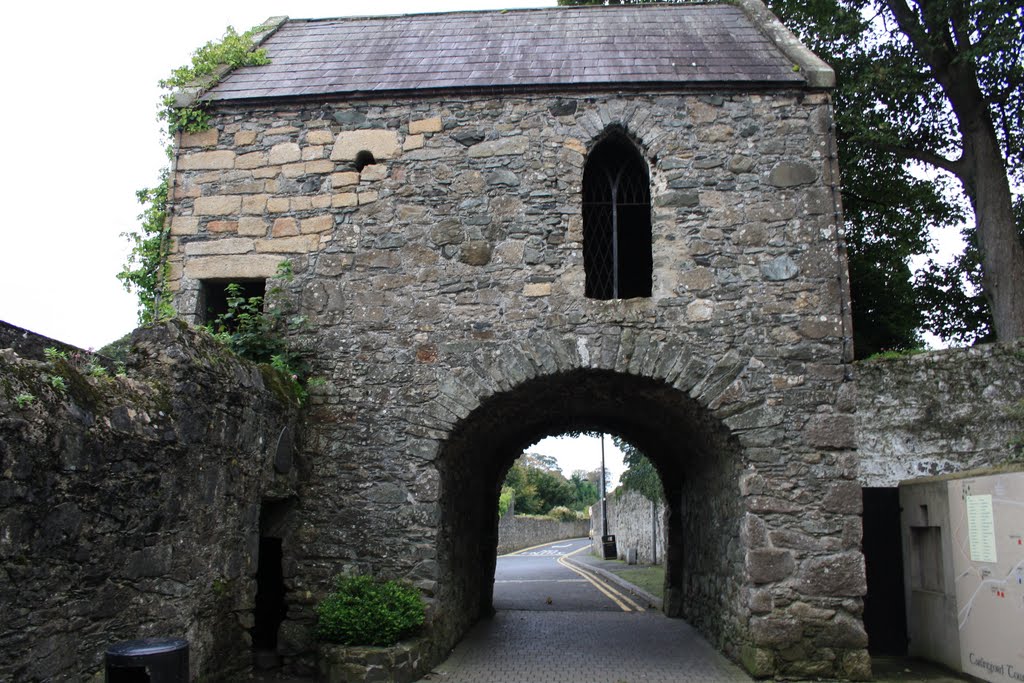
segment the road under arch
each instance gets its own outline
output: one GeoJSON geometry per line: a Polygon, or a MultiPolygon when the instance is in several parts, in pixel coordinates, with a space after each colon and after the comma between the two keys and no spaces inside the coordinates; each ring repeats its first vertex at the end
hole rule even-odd
{"type": "Polygon", "coordinates": [[[581,369],[538,377],[482,402],[455,430],[443,446],[437,460],[442,496],[438,556],[443,573],[450,577],[447,596],[442,595],[441,604],[455,606],[455,611],[447,615],[462,630],[480,616],[491,614],[497,535],[497,498],[505,473],[522,450],[541,438],[574,430],[597,430],[620,435],[640,448],[656,467],[664,485],[669,508],[666,565],[665,612],[670,616],[685,618],[721,649],[735,652],[741,644],[732,640],[737,624],[743,620],[744,550],[740,542],[743,507],[738,484],[742,467],[740,445],[723,424],[694,399],[664,382],[613,371],[581,369]]]}

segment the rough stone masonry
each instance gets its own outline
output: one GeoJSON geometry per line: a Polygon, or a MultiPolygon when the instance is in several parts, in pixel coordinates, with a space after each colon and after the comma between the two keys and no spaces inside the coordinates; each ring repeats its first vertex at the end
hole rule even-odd
{"type": "MultiPolygon", "coordinates": [[[[297,341],[313,352],[314,375],[324,379],[306,416],[295,532],[285,543],[290,582],[281,640],[293,654],[312,649],[312,609],[338,571],[357,569],[413,580],[430,602],[430,632],[443,652],[491,607],[498,487],[511,461],[534,440],[574,428],[618,433],[640,447],[657,466],[669,496],[666,613],[688,619],[714,644],[756,675],[864,677],[871,675],[860,611],[865,590],[848,345],[847,293],[829,93],[818,77],[827,67],[786,47],[784,31],[751,3],[664,9],[617,8],[567,16],[564,10],[438,16],[453,21],[503,21],[487,36],[501,42],[523,28],[593,23],[617,31],[619,12],[653,11],[683,39],[719,15],[735,29],[704,33],[763,43],[781,57],[777,79],[719,75],[709,83],[687,74],[649,86],[592,80],[530,86],[526,74],[515,85],[427,87],[445,63],[429,42],[417,48],[439,66],[380,96],[371,86],[333,89],[330,72],[306,89],[300,74],[261,94],[246,90],[267,69],[285,69],[292,49],[323,49],[355,30],[346,22],[284,22],[265,42],[272,65],[238,70],[209,94],[212,128],[178,140],[172,192],[172,282],[178,313],[191,323],[203,320],[207,294],[228,280],[266,280],[287,259],[295,276],[270,297],[309,322],[297,341]],[[587,299],[582,186],[590,153],[611,135],[634,145],[648,171],[651,203],[651,295],[628,299],[587,299]]],[[[387,61],[392,23],[418,19],[359,20],[359,35],[372,54],[379,29],[382,61],[387,61]]],[[[514,73],[530,51],[509,49],[505,66],[514,73]]],[[[633,35],[635,52],[650,47],[633,35]]]]}

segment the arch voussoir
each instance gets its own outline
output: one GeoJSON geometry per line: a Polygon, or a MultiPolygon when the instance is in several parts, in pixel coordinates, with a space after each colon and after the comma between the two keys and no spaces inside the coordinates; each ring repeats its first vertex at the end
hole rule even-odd
{"type": "Polygon", "coordinates": [[[619,338],[619,342],[614,365],[612,369],[617,372],[623,373],[627,373],[629,364],[635,347],[635,331],[631,328],[624,328],[619,338]]]}
{"type": "Polygon", "coordinates": [[[466,391],[472,394],[478,403],[501,391],[494,378],[475,362],[471,362],[465,366],[454,368],[450,371],[453,377],[463,385],[466,391]]]}
{"type": "Polygon", "coordinates": [[[495,357],[496,369],[508,373],[508,378],[512,380],[512,388],[537,376],[537,369],[523,351],[516,345],[504,345],[495,357]]]}
{"type": "Polygon", "coordinates": [[[550,347],[552,352],[556,367],[559,372],[567,372],[583,367],[578,348],[568,338],[550,333],[545,340],[550,347]]]}
{"type": "Polygon", "coordinates": [[[627,370],[629,374],[640,376],[649,376],[650,374],[646,361],[650,354],[652,346],[652,334],[648,331],[642,331],[637,338],[632,356],[628,365],[627,370]]]}
{"type": "Polygon", "coordinates": [[[458,420],[463,420],[475,409],[480,405],[480,395],[449,371],[437,378],[438,399],[443,400],[446,406],[456,415],[458,420]]]}
{"type": "Polygon", "coordinates": [[[667,382],[676,389],[689,395],[693,389],[713,369],[712,361],[706,357],[693,354],[688,354],[673,365],[666,378],[667,382]]]}
{"type": "Polygon", "coordinates": [[[679,363],[689,357],[688,351],[678,342],[674,340],[659,342],[653,355],[649,352],[648,356],[651,369],[649,374],[653,378],[671,384],[670,375],[674,367],[679,363]]]}

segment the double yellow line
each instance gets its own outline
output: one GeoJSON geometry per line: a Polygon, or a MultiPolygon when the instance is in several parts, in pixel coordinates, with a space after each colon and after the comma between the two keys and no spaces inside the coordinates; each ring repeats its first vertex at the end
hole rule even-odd
{"type": "Polygon", "coordinates": [[[636,611],[644,611],[644,608],[616,589],[596,576],[567,561],[568,557],[589,549],[588,545],[559,557],[557,563],[579,575],[589,582],[599,591],[611,600],[625,612],[636,611]]]}

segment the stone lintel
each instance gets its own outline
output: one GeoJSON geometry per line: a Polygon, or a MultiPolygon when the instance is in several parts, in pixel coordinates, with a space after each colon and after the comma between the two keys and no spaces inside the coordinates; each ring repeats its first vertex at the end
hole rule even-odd
{"type": "Polygon", "coordinates": [[[204,256],[192,258],[186,261],[184,271],[184,277],[194,280],[220,280],[269,278],[275,275],[279,265],[285,259],[279,254],[247,254],[241,255],[204,256]]]}

